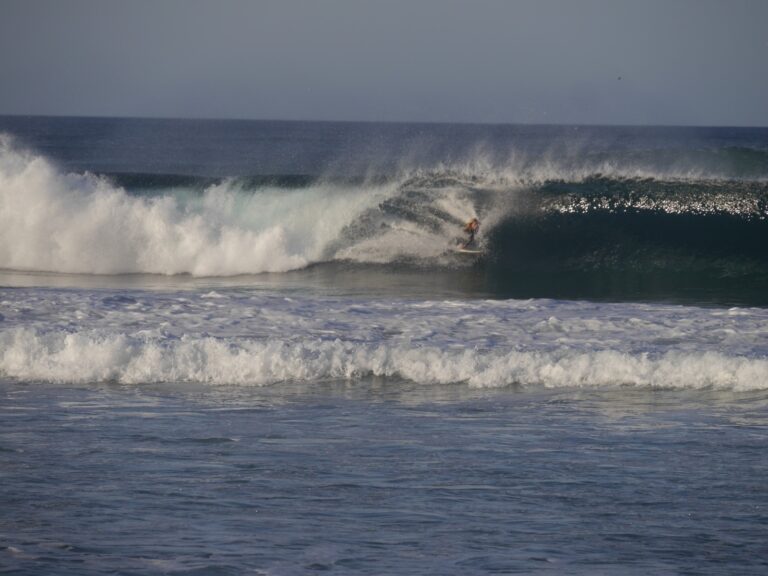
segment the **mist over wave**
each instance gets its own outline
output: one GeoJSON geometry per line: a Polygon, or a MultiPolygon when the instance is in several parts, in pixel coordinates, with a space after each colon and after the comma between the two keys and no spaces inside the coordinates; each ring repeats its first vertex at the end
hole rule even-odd
{"type": "MultiPolygon", "coordinates": [[[[7,136],[0,137],[0,268],[95,274],[146,273],[170,275],[220,276],[290,271],[317,263],[335,261],[456,268],[475,263],[457,259],[452,250],[462,238],[461,227],[472,216],[481,219],[480,247],[499,274],[541,271],[644,269],[706,271],[719,277],[768,273],[768,259],[761,248],[767,239],[768,183],[755,175],[739,180],[724,178],[689,162],[661,163],[652,171],[647,158],[587,156],[578,161],[572,156],[509,154],[502,157],[479,146],[462,161],[410,167],[406,164],[387,177],[314,177],[287,175],[222,179],[165,175],[67,173],[46,157],[22,150],[7,136]]],[[[763,152],[728,149],[725,154],[753,157],[763,152]]]]}
{"type": "Polygon", "coordinates": [[[227,275],[296,269],[322,258],[329,243],[365,209],[391,194],[391,186],[373,186],[362,190],[318,184],[295,192],[268,187],[257,191],[244,191],[235,181],[225,181],[207,187],[201,194],[189,189],[169,189],[153,196],[132,195],[106,178],[91,174],[64,174],[44,157],[16,150],[8,137],[0,140],[0,268],[105,274],[135,273],[227,275]]]}

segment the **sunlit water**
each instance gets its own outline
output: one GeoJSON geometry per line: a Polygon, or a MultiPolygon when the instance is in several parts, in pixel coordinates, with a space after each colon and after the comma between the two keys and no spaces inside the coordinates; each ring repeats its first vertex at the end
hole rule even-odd
{"type": "Polygon", "coordinates": [[[768,574],[768,256],[768,132],[763,129],[699,129],[409,125],[0,118],[0,535],[0,572],[11,574],[349,574],[768,574]],[[458,256],[454,250],[464,220],[479,217],[481,257],[458,256]]]}

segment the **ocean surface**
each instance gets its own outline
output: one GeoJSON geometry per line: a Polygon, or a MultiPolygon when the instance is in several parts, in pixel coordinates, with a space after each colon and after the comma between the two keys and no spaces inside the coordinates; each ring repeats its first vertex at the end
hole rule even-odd
{"type": "Polygon", "coordinates": [[[766,574],[768,563],[768,129],[403,124],[0,117],[0,573],[15,574],[414,574],[766,574]],[[465,221],[479,218],[478,255],[456,253],[465,221]]]}

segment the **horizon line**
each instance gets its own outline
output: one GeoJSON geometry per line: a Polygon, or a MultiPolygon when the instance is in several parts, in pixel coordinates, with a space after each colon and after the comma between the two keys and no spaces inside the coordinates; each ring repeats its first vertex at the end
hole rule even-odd
{"type": "Polygon", "coordinates": [[[312,123],[343,124],[384,124],[413,125],[453,125],[476,126],[514,126],[569,127],[624,128],[726,128],[749,129],[766,129],[768,125],[726,124],[657,124],[623,123],[611,124],[607,123],[543,122],[482,121],[404,120],[361,120],[339,119],[304,119],[270,118],[216,117],[154,116],[120,115],[107,115],[15,113],[0,113],[1,118],[97,119],[175,121],[242,122],[312,123]]]}

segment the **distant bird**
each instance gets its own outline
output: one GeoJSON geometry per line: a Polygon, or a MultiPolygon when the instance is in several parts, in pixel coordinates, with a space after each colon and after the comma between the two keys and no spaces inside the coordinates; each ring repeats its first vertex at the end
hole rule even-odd
{"type": "Polygon", "coordinates": [[[621,80],[623,78],[620,76],[618,76],[617,80],[621,80]]]}

